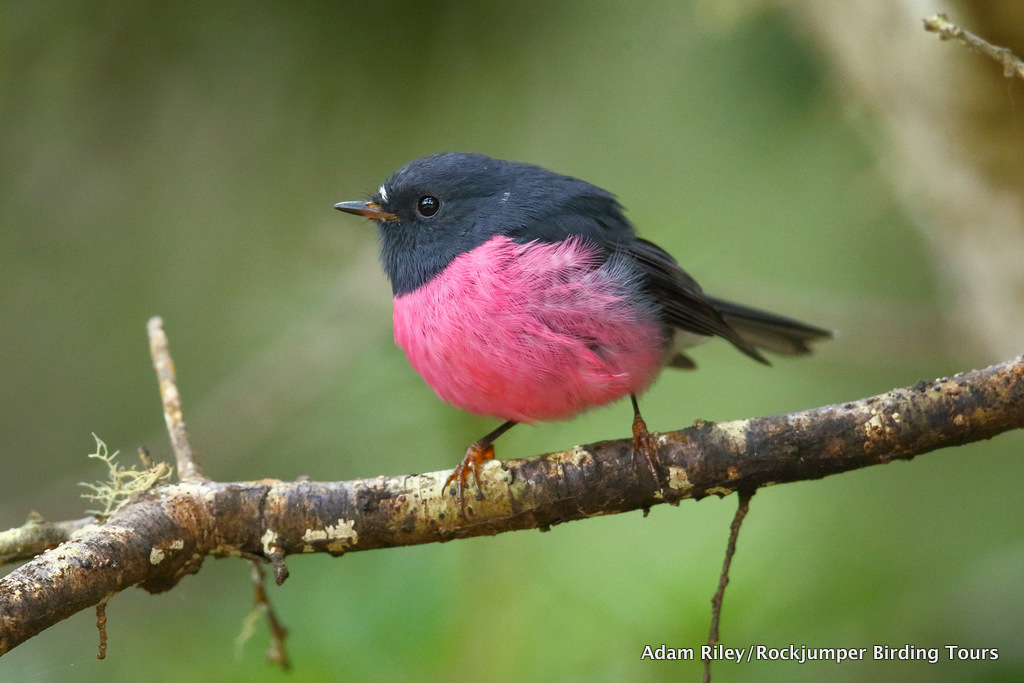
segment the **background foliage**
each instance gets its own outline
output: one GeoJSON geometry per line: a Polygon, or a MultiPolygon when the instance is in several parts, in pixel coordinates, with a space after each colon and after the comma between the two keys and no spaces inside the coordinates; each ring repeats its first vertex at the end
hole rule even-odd
{"type": "MultiPolygon", "coordinates": [[[[424,153],[461,149],[531,161],[616,191],[643,235],[666,247],[710,292],[786,313],[840,331],[815,357],[762,368],[720,344],[698,350],[699,373],[666,373],[642,402],[650,426],[666,429],[838,402],[1001,360],[948,338],[942,274],[878,170],[879,148],[864,114],[839,97],[826,62],[790,15],[769,5],[713,2],[283,3],[4,3],[0,20],[0,527],[18,526],[33,508],[52,520],[82,515],[79,482],[99,478],[90,431],[130,456],[139,444],[170,458],[143,326],[151,314],[164,316],[193,437],[207,474],[218,479],[342,479],[454,467],[466,445],[495,426],[438,402],[391,341],[389,294],[371,226],[333,211],[333,202],[363,197],[396,167],[424,153]]],[[[263,631],[236,653],[235,641],[251,601],[247,565],[214,560],[165,596],[128,590],[109,604],[109,659],[97,662],[94,617],[86,610],[0,659],[2,680],[337,680],[652,680],[696,677],[699,663],[641,663],[644,644],[695,647],[704,641],[734,497],[557,527],[553,530],[344,557],[291,557],[289,582],[270,593],[288,627],[295,670],[287,677],[262,663],[263,631]]],[[[827,480],[762,490],[753,500],[724,606],[725,645],[998,647],[997,663],[723,664],[718,680],[996,679],[1024,672],[1020,434],[827,480]]],[[[515,429],[499,442],[499,457],[520,457],[629,433],[630,409],[622,403],[565,423],[515,429]]],[[[905,40],[938,42],[908,15],[905,40]]]]}

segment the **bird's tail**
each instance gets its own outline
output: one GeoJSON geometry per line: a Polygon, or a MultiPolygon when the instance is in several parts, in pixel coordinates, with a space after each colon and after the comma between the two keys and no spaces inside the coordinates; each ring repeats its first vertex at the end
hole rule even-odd
{"type": "Polygon", "coordinates": [[[808,344],[813,341],[833,337],[831,331],[778,315],[711,297],[706,298],[744,341],[758,348],[785,355],[801,355],[810,353],[811,349],[808,344]]]}

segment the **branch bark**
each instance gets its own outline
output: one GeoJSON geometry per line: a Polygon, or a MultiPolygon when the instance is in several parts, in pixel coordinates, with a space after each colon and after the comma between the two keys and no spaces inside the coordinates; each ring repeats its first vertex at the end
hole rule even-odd
{"type": "Polygon", "coordinates": [[[631,439],[605,441],[527,460],[491,461],[482,470],[483,498],[472,501],[463,516],[450,492],[440,488],[449,471],[338,482],[216,482],[199,479],[158,487],[136,495],[103,524],[86,527],[60,546],[42,554],[0,580],[0,655],[68,616],[135,584],[153,593],[171,589],[182,577],[198,571],[206,555],[259,558],[273,563],[278,584],[286,578],[285,555],[323,551],[332,554],[435,542],[527,529],[546,530],[556,524],[601,515],[646,509],[661,503],[741,491],[748,494],[763,486],[818,478],[983,439],[1024,426],[1024,355],[999,365],[894,390],[870,398],[793,413],[717,424],[699,421],[689,428],[659,435],[660,481],[632,462],[631,439]]]}
{"type": "Polygon", "coordinates": [[[69,539],[73,534],[86,527],[98,523],[98,519],[92,516],[75,520],[48,522],[39,513],[32,512],[23,526],[0,532],[0,565],[32,558],[47,550],[58,546],[69,539]]]}

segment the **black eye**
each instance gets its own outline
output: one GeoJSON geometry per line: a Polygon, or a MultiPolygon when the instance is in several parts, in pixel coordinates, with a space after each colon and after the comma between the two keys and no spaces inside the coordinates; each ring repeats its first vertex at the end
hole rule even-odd
{"type": "Polygon", "coordinates": [[[427,195],[422,197],[418,200],[417,209],[420,214],[425,217],[429,217],[435,215],[440,208],[441,204],[439,200],[435,197],[427,195]]]}

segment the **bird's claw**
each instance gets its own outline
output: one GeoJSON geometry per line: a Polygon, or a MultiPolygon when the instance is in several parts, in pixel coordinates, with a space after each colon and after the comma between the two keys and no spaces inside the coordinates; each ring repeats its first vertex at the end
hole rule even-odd
{"type": "Polygon", "coordinates": [[[470,473],[472,473],[478,495],[481,499],[483,495],[480,485],[480,467],[482,463],[494,458],[494,449],[493,445],[482,446],[478,444],[473,444],[467,450],[465,457],[444,482],[442,489],[446,490],[453,481],[456,485],[456,499],[460,510],[465,514],[466,509],[464,495],[464,489],[470,473]]]}
{"type": "Polygon", "coordinates": [[[660,484],[658,469],[660,465],[655,437],[648,430],[646,424],[638,412],[634,419],[632,427],[633,435],[633,449],[632,456],[634,465],[639,464],[639,460],[644,460],[656,483],[660,484]]]}

